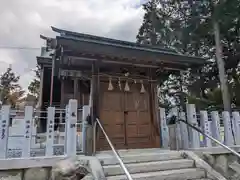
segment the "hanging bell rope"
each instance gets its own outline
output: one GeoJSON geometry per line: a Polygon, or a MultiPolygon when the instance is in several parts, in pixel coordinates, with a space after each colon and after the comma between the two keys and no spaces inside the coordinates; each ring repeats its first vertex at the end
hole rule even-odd
{"type": "Polygon", "coordinates": [[[140,93],[145,93],[146,92],[143,82],[143,80],[139,81],[141,82],[141,88],[140,93]]]}
{"type": "Polygon", "coordinates": [[[115,88],[113,86],[112,83],[112,79],[113,78],[109,77],[109,81],[108,90],[111,91],[115,88]]]}
{"type": "Polygon", "coordinates": [[[124,92],[125,91],[127,92],[130,91],[130,86],[129,88],[128,79],[125,84],[124,92]]]}

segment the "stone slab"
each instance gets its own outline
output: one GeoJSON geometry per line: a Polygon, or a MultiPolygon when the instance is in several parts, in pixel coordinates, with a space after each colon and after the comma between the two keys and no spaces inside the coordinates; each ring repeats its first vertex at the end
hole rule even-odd
{"type": "Polygon", "coordinates": [[[50,169],[51,168],[29,168],[31,169],[26,169],[24,173],[24,180],[45,180],[49,179],[50,169]]]}
{"type": "Polygon", "coordinates": [[[228,180],[218,172],[215,170],[207,163],[199,157],[198,156],[198,155],[193,152],[189,151],[185,151],[183,153],[182,151],[183,155],[184,156],[195,161],[195,163],[196,167],[201,168],[203,168],[207,173],[208,174],[212,177],[214,177],[218,180],[228,180]]]}
{"type": "Polygon", "coordinates": [[[0,171],[0,179],[3,180],[22,180],[23,172],[22,170],[3,170],[5,171],[0,171]]]}
{"type": "MultiPolygon", "coordinates": [[[[193,148],[188,149],[188,151],[198,152],[212,154],[212,155],[217,154],[215,155],[220,154],[233,154],[230,151],[220,146],[221,147],[207,147],[197,148],[191,149],[193,148]]],[[[232,149],[240,153],[240,147],[239,145],[235,146],[237,145],[233,146],[228,146],[232,149]]]]}
{"type": "MultiPolygon", "coordinates": [[[[178,179],[176,180],[196,179],[200,179],[205,177],[205,173],[204,170],[192,168],[193,169],[185,169],[175,170],[165,171],[155,172],[143,173],[133,174],[132,177],[136,180],[174,180],[178,179]]],[[[122,176],[111,176],[106,179],[108,180],[127,180],[127,177],[124,175],[120,175],[122,176]]]]}
{"type": "MultiPolygon", "coordinates": [[[[127,164],[126,166],[130,174],[140,173],[147,172],[161,171],[177,169],[181,169],[192,168],[194,164],[194,161],[192,160],[185,159],[182,159],[178,160],[160,161],[155,162],[151,162],[132,164],[127,164]]],[[[121,165],[112,165],[110,166],[104,166],[104,172],[106,176],[117,175],[124,175],[124,172],[120,166],[121,165]]]]}

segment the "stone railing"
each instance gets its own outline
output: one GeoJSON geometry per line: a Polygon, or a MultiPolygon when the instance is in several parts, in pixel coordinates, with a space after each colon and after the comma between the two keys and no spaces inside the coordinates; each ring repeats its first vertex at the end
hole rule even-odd
{"type": "Polygon", "coordinates": [[[194,104],[187,104],[186,106],[187,112],[179,112],[177,108],[172,109],[172,110],[167,116],[164,109],[160,107],[160,124],[162,139],[162,144],[164,148],[169,148],[174,142],[174,149],[196,149],[202,147],[206,147],[210,148],[219,146],[218,144],[214,144],[210,139],[198,132],[193,129],[188,127],[185,123],[177,120],[179,119],[184,120],[196,127],[201,129],[205,133],[211,136],[217,140],[228,146],[240,145],[240,115],[237,111],[230,113],[226,111],[221,112],[215,111],[210,112],[204,111],[196,112],[194,104]],[[172,120],[173,120],[170,125],[167,123],[172,120]]]}
{"type": "Polygon", "coordinates": [[[31,106],[26,106],[24,111],[17,111],[12,109],[7,105],[3,105],[0,114],[0,129],[1,137],[0,142],[1,146],[0,151],[0,159],[17,158],[27,158],[39,156],[45,157],[49,157],[61,155],[65,155],[70,156],[75,155],[83,152],[84,145],[86,137],[81,134],[85,133],[86,126],[86,122],[81,120],[86,118],[89,113],[89,106],[84,107],[82,110],[77,109],[77,100],[70,100],[68,104],[65,109],[61,110],[54,107],[48,107],[46,112],[37,111],[31,106]],[[37,124],[43,120],[47,122],[47,133],[37,133],[37,124]],[[42,116],[41,118],[41,114],[45,114],[46,116],[42,116]]]}

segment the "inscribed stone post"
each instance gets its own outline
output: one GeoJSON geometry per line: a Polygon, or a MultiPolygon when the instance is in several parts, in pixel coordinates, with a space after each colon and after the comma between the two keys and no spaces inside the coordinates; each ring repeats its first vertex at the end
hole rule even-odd
{"type": "Polygon", "coordinates": [[[47,130],[46,135],[47,133],[46,146],[46,156],[51,156],[55,153],[53,152],[54,140],[54,127],[55,107],[48,107],[47,114],[48,112],[47,117],[47,130]]]}
{"type": "Polygon", "coordinates": [[[70,156],[76,155],[76,144],[77,138],[76,140],[77,132],[76,134],[77,128],[76,130],[77,116],[77,100],[75,100],[71,99],[70,101],[69,99],[68,117],[67,115],[66,126],[67,131],[66,142],[66,153],[69,157],[70,156]]]}
{"type": "Polygon", "coordinates": [[[160,112],[159,110],[160,115],[161,131],[162,138],[162,142],[163,148],[169,148],[169,131],[166,120],[166,115],[165,110],[164,108],[160,108],[160,112]]]}
{"type": "MultiPolygon", "coordinates": [[[[180,126],[181,140],[182,148],[184,149],[188,149],[189,147],[189,138],[187,126],[185,123],[180,121],[180,126]]],[[[182,120],[186,121],[186,116],[185,112],[180,112],[179,118],[182,120]]]]}
{"type": "Polygon", "coordinates": [[[32,126],[32,138],[31,143],[34,149],[35,148],[39,148],[40,146],[40,144],[36,144],[37,129],[37,126],[38,116],[34,116],[32,126]]]}
{"type": "MultiPolygon", "coordinates": [[[[212,136],[211,131],[210,122],[208,120],[208,115],[207,111],[200,111],[200,124],[201,128],[205,134],[207,134],[211,136],[212,136]]],[[[205,147],[212,147],[212,141],[207,137],[203,135],[203,142],[205,147]]]]}
{"type": "Polygon", "coordinates": [[[33,107],[31,106],[26,106],[25,109],[25,115],[24,119],[25,123],[25,131],[22,152],[22,157],[30,157],[31,145],[32,132],[30,131],[32,131],[33,115],[33,107]]]}
{"type": "MultiPolygon", "coordinates": [[[[198,128],[198,124],[197,119],[195,105],[193,104],[187,104],[186,111],[187,109],[187,121],[192,125],[198,128]]],[[[200,146],[200,140],[199,133],[195,130],[193,128],[189,127],[189,131],[190,147],[193,148],[199,148],[200,146]]]]}
{"type": "Polygon", "coordinates": [[[1,159],[5,159],[7,155],[8,147],[8,140],[9,124],[10,110],[10,106],[6,105],[2,106],[1,114],[0,125],[1,138],[0,143],[1,147],[0,148],[0,157],[1,159]]]}
{"type": "Polygon", "coordinates": [[[222,113],[223,120],[224,126],[224,144],[228,146],[230,146],[234,145],[234,142],[232,130],[231,121],[229,112],[225,111],[223,112],[222,113]]]}
{"type": "Polygon", "coordinates": [[[236,144],[236,145],[240,145],[240,117],[239,112],[234,112],[232,113],[233,119],[232,123],[233,121],[234,131],[234,136],[236,144]]]}
{"type": "MultiPolygon", "coordinates": [[[[220,120],[218,111],[212,111],[211,114],[212,124],[211,122],[212,135],[214,138],[221,142],[222,142],[222,139],[220,135],[220,120]]],[[[214,143],[215,146],[218,146],[218,144],[214,143]]]]}
{"type": "Polygon", "coordinates": [[[180,126],[180,122],[178,120],[180,113],[179,115],[179,111],[177,107],[173,107],[175,108],[172,108],[172,115],[176,117],[175,128],[176,128],[175,130],[176,142],[176,146],[177,150],[181,149],[182,148],[181,143],[182,139],[181,141],[182,136],[181,138],[180,126]]]}

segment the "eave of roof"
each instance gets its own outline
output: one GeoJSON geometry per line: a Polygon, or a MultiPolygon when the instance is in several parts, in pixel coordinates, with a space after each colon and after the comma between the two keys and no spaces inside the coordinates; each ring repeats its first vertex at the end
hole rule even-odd
{"type": "Polygon", "coordinates": [[[37,57],[37,64],[40,65],[51,65],[52,63],[52,58],[50,57],[37,56],[36,59],[37,57]]]}
{"type": "Polygon", "coordinates": [[[119,47],[143,51],[156,53],[174,56],[180,57],[181,59],[185,59],[184,61],[188,63],[197,64],[202,64],[206,63],[206,59],[199,57],[190,56],[181,54],[173,50],[156,47],[155,47],[148,45],[141,45],[136,43],[118,40],[102,37],[85,34],[74,32],[64,30],[53,27],[52,26],[52,30],[56,32],[60,33],[60,36],[57,36],[57,39],[75,40],[78,41],[87,42],[104,45],[119,47]]]}
{"type": "Polygon", "coordinates": [[[106,42],[84,39],[79,39],[75,37],[71,37],[57,36],[57,40],[68,40],[76,42],[81,42],[92,43],[100,45],[110,46],[119,48],[130,49],[139,51],[149,53],[155,53],[159,54],[159,56],[165,55],[167,56],[171,56],[177,58],[176,64],[178,62],[192,64],[196,64],[201,65],[205,63],[206,61],[205,59],[197,57],[187,56],[175,53],[172,53],[158,50],[150,48],[136,47],[129,46],[118,44],[114,44],[106,42]]]}
{"type": "Polygon", "coordinates": [[[178,52],[174,50],[169,48],[165,48],[157,46],[144,45],[132,42],[120,40],[114,39],[103,37],[92,35],[86,34],[75,32],[59,29],[60,28],[51,27],[54,32],[60,33],[61,36],[66,37],[75,37],[79,39],[92,40],[104,42],[108,42],[109,43],[130,46],[146,48],[149,48],[163,51],[167,51],[176,53],[178,52]]]}

